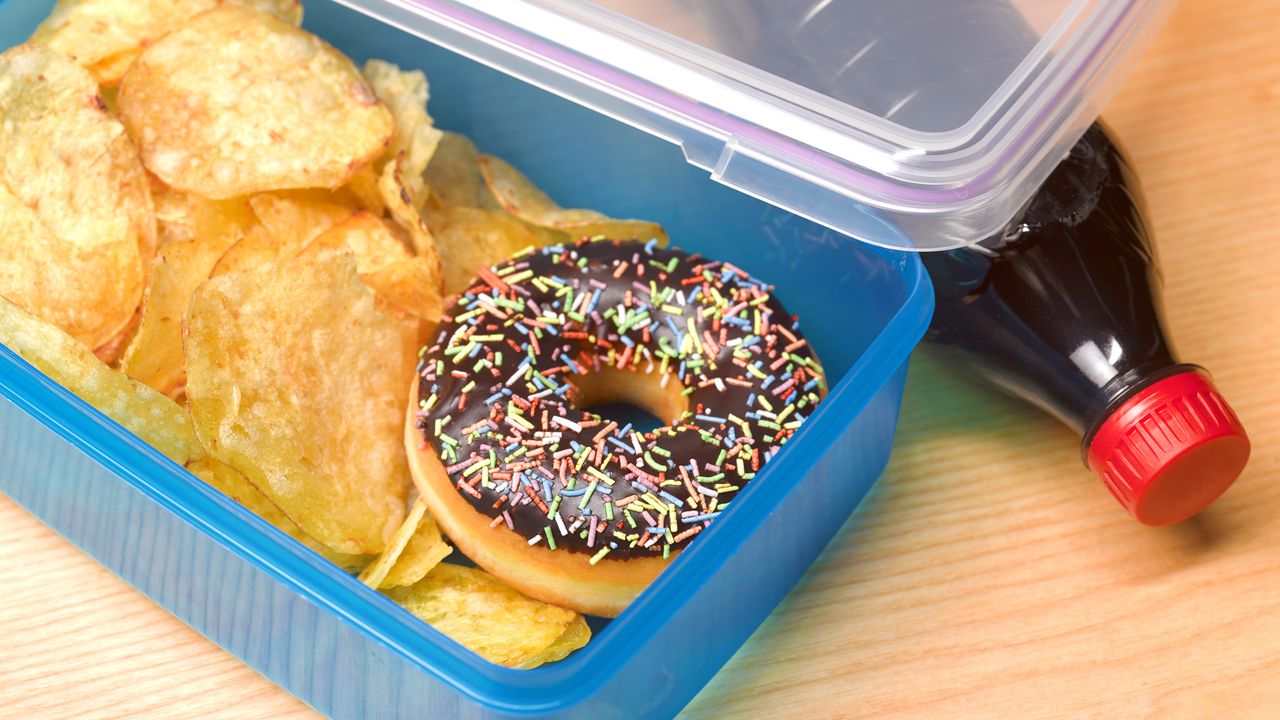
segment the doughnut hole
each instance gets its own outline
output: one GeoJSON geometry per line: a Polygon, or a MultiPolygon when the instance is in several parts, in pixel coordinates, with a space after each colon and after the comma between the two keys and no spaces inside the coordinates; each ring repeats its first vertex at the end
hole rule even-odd
{"type": "Polygon", "coordinates": [[[638,370],[621,370],[614,367],[604,367],[597,371],[571,376],[568,380],[576,390],[576,406],[580,409],[600,415],[605,421],[612,420],[624,425],[630,421],[638,431],[644,432],[675,423],[689,410],[688,398],[682,394],[685,388],[673,375],[668,375],[665,388],[662,383],[662,375],[656,372],[648,373],[638,370]]]}

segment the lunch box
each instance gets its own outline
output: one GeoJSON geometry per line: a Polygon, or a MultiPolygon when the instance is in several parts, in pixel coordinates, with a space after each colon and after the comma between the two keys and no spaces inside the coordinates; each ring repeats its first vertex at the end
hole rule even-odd
{"type": "MultiPolygon", "coordinates": [[[[591,643],[562,661],[531,670],[507,669],[482,660],[203,483],[0,346],[0,490],[172,613],[320,711],[335,718],[458,717],[662,718],[676,714],[750,636],[848,519],[888,462],[910,354],[932,317],[933,289],[914,250],[954,247],[976,241],[1008,221],[1094,117],[1123,70],[1168,10],[1167,2],[1059,0],[647,0],[304,0],[306,27],[358,61],[376,57],[428,73],[436,125],[469,134],[483,151],[506,158],[563,205],[661,222],[679,247],[736,264],[775,286],[826,367],[831,393],[791,440],[710,527],[617,619],[593,619],[591,643]],[[1013,29],[1032,39],[1018,57],[983,55],[983,34],[1013,29]],[[858,66],[870,58],[896,70],[862,78],[858,66]]],[[[20,44],[49,12],[52,0],[0,0],[0,48],[20,44]]]]}

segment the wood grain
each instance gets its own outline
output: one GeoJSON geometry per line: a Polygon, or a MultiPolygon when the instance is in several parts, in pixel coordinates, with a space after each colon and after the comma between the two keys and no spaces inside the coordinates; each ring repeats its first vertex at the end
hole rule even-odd
{"type": "MultiPolygon", "coordinates": [[[[788,599],[685,712],[688,718],[881,717],[1276,717],[1280,699],[1280,425],[1276,305],[1280,304],[1280,5],[1273,0],[1185,0],[1106,112],[1144,179],[1164,269],[1169,321],[1183,356],[1210,367],[1252,434],[1255,455],[1245,476],[1219,503],[1194,521],[1164,530],[1146,529],[1129,520],[1080,464],[1073,435],[1031,410],[971,386],[924,353],[914,361],[894,461],[876,490],[788,599]]],[[[307,718],[315,713],[140,596],[0,495],[0,717],[307,718]]]]}

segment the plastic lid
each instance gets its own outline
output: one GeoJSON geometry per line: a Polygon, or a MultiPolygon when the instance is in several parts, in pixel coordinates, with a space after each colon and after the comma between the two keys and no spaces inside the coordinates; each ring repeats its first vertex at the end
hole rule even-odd
{"type": "Polygon", "coordinates": [[[1199,372],[1185,372],[1165,378],[1141,390],[1108,417],[1093,435],[1087,455],[1089,465],[1116,497],[1142,523],[1155,526],[1176,523],[1194,515],[1216,500],[1237,478],[1247,463],[1251,445],[1239,420],[1207,376],[1199,372]]]}
{"type": "Polygon", "coordinates": [[[689,161],[710,171],[717,180],[858,238],[880,245],[912,249],[945,249],[973,243],[1003,228],[1097,115],[1123,69],[1172,5],[1170,0],[598,0],[340,0],[346,4],[681,145],[689,161]]]}

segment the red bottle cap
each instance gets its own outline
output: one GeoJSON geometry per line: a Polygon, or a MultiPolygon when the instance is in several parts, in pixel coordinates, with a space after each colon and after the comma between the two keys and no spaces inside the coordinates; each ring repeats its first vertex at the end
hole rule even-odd
{"type": "Polygon", "coordinates": [[[1250,442],[1238,418],[1204,373],[1192,371],[1173,375],[1144,388],[1111,414],[1097,430],[1087,451],[1088,463],[1122,505],[1143,524],[1157,526],[1175,523],[1195,515],[1219,497],[1240,475],[1250,455],[1250,442]]]}

